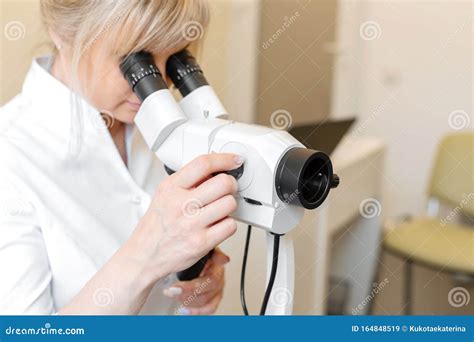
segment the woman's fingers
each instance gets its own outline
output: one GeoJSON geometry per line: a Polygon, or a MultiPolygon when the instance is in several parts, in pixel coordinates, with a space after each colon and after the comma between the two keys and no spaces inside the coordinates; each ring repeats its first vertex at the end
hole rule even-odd
{"type": "Polygon", "coordinates": [[[188,313],[191,315],[210,315],[215,313],[221,300],[222,300],[223,294],[223,290],[221,290],[206,304],[202,306],[198,307],[187,307],[188,313]]]}
{"type": "Polygon", "coordinates": [[[206,263],[200,275],[202,277],[212,274],[217,270],[224,267],[225,265],[226,264],[230,262],[230,258],[224,253],[222,251],[219,247],[215,247],[211,257],[206,263]]]}
{"type": "Polygon", "coordinates": [[[164,290],[164,294],[177,300],[184,301],[188,300],[192,297],[201,297],[206,294],[218,292],[224,287],[224,265],[230,261],[229,257],[222,252],[219,248],[216,248],[211,259],[206,264],[207,268],[203,271],[201,276],[195,279],[188,281],[180,281],[175,283],[168,289],[164,290]]]}
{"type": "Polygon", "coordinates": [[[175,299],[183,302],[194,296],[200,296],[208,292],[211,292],[221,288],[222,286],[221,277],[223,270],[221,267],[220,271],[217,270],[208,275],[196,278],[192,280],[188,281],[179,281],[174,284],[169,288],[164,290],[164,294],[175,299]]]}
{"type": "Polygon", "coordinates": [[[192,191],[191,196],[201,203],[204,207],[205,206],[228,194],[235,193],[237,192],[238,188],[237,182],[234,177],[226,174],[221,173],[207,180],[201,184],[192,191]]]}
{"type": "Polygon", "coordinates": [[[217,290],[204,293],[197,296],[191,296],[181,302],[182,304],[183,305],[189,308],[196,308],[201,307],[206,305],[214,298],[217,293],[221,291],[221,289],[217,289],[217,290]]]}
{"type": "Polygon", "coordinates": [[[213,225],[206,230],[206,239],[207,247],[206,245],[207,250],[210,250],[224,241],[235,233],[237,228],[237,224],[235,220],[231,217],[227,217],[213,225]]]}
{"type": "Polygon", "coordinates": [[[196,315],[211,314],[215,312],[222,297],[224,285],[224,265],[230,261],[229,257],[218,248],[216,248],[211,259],[206,263],[206,268],[202,273],[200,277],[189,281],[183,281],[175,283],[171,288],[164,290],[164,294],[182,303],[183,307],[179,310],[183,314],[189,314],[196,315]]]}
{"type": "Polygon", "coordinates": [[[219,266],[223,266],[229,262],[230,262],[230,258],[225,253],[224,254],[220,248],[215,248],[215,249],[210,260],[209,259],[210,266],[211,264],[215,267],[219,266]]]}
{"type": "Polygon", "coordinates": [[[178,186],[185,189],[189,189],[199,183],[207,177],[215,172],[231,170],[240,166],[243,162],[243,158],[237,155],[229,153],[210,153],[212,154],[201,155],[190,162],[177,172],[170,176],[172,178],[172,182],[178,186]]]}
{"type": "Polygon", "coordinates": [[[199,217],[196,219],[199,219],[200,223],[206,226],[210,226],[227,217],[237,208],[237,204],[236,200],[233,195],[229,194],[201,208],[199,217]]]}

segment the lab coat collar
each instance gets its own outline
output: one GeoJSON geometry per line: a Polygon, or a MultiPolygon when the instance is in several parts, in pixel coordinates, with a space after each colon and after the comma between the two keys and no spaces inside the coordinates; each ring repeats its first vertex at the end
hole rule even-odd
{"type": "Polygon", "coordinates": [[[76,129],[82,129],[83,133],[102,134],[107,130],[99,111],[90,104],[82,97],[78,95],[56,78],[48,71],[54,59],[52,55],[48,55],[33,59],[32,64],[26,76],[22,89],[22,96],[28,101],[33,101],[35,105],[34,108],[42,108],[41,113],[32,113],[36,116],[32,120],[39,121],[46,125],[57,133],[62,134],[66,137],[71,138],[71,133],[76,129]],[[78,114],[74,116],[74,112],[78,114]]]}
{"type": "MultiPolygon", "coordinates": [[[[145,209],[151,200],[149,195],[141,188],[148,175],[148,168],[153,161],[154,156],[146,147],[141,139],[130,131],[134,127],[130,127],[127,141],[134,144],[128,148],[129,164],[138,175],[138,184],[132,177],[123,163],[99,111],[82,98],[76,95],[77,104],[73,99],[71,90],[48,72],[48,67],[52,61],[50,56],[34,59],[25,79],[22,90],[22,99],[24,107],[32,109],[21,113],[21,123],[18,127],[26,125],[36,132],[42,132],[35,138],[41,140],[37,145],[48,144],[58,155],[58,168],[64,169],[64,174],[89,173],[95,179],[103,179],[101,186],[109,191],[116,191],[121,198],[129,197],[133,200],[139,195],[141,199],[140,204],[145,209]],[[71,141],[71,126],[78,124],[74,120],[73,110],[75,105],[80,106],[83,118],[81,127],[82,133],[82,152],[78,155],[69,155],[68,145],[71,141]]],[[[67,234],[88,254],[95,265],[102,265],[115,251],[123,241],[123,237],[129,235],[132,226],[110,228],[110,230],[96,228],[92,239],[89,231],[80,229],[68,230],[67,234]],[[118,232],[113,229],[123,230],[118,232]]]]}

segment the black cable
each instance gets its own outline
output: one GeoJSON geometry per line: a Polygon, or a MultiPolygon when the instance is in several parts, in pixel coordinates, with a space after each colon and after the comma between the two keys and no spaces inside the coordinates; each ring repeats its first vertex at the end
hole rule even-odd
{"type": "MultiPolygon", "coordinates": [[[[268,303],[272,290],[276,277],[278,262],[279,251],[280,237],[281,235],[271,233],[274,235],[273,255],[271,271],[268,284],[265,293],[260,312],[260,316],[265,314],[268,303]]],[[[245,278],[246,268],[248,253],[250,242],[251,232],[252,226],[248,224],[248,227],[245,245],[242,266],[241,272],[240,293],[240,298],[242,307],[245,315],[249,315],[245,299],[245,278]]]]}
{"type": "Polygon", "coordinates": [[[244,252],[242,266],[241,272],[240,293],[240,298],[242,307],[245,315],[249,315],[246,304],[245,297],[245,276],[247,260],[248,253],[250,241],[252,225],[248,225],[247,233],[244,252]]]}
{"type": "Polygon", "coordinates": [[[274,235],[273,257],[271,272],[269,280],[265,294],[260,312],[260,315],[265,315],[266,310],[268,302],[269,299],[271,294],[274,282],[276,277],[278,261],[279,249],[280,235],[276,234],[272,234],[274,235]]]}

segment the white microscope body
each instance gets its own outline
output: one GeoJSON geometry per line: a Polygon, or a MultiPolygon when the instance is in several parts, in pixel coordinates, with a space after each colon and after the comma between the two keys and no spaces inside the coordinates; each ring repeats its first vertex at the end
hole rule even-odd
{"type": "MultiPolygon", "coordinates": [[[[228,119],[228,114],[211,87],[207,84],[199,67],[192,56],[186,50],[171,57],[167,65],[168,74],[184,97],[178,104],[162,80],[159,71],[147,57],[145,53],[140,53],[121,64],[122,71],[142,103],[134,121],[148,145],[165,165],[168,172],[174,172],[198,156],[214,152],[226,152],[238,154],[245,158],[243,166],[231,174],[238,180],[238,191],[236,195],[237,209],[230,215],[235,219],[250,225],[260,227],[268,232],[268,247],[267,270],[272,266],[273,234],[283,235],[291,230],[301,221],[305,208],[313,209],[323,202],[331,187],[337,186],[337,176],[332,174],[332,166],[329,159],[324,153],[310,150],[285,131],[277,130],[262,126],[240,123],[228,119]]],[[[294,287],[294,258],[292,242],[285,235],[280,244],[278,269],[274,287],[283,288],[291,300],[294,287]]],[[[275,301],[270,300],[265,314],[292,314],[292,301],[279,306],[275,301]]]]}

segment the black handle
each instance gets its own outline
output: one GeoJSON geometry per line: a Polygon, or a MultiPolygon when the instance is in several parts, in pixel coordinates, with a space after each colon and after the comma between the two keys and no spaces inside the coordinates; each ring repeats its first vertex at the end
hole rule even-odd
{"type": "MultiPolygon", "coordinates": [[[[211,250],[208,254],[203,257],[196,263],[192,266],[185,270],[178,272],[177,276],[180,281],[188,281],[197,278],[201,273],[205,265],[208,260],[212,255],[214,250],[211,250]]],[[[223,171],[211,174],[215,176],[220,173],[226,173],[232,176],[237,180],[241,177],[244,171],[244,164],[235,169],[227,171],[223,171]]],[[[170,175],[176,171],[168,167],[169,166],[164,165],[166,172],[170,175]]]]}
{"type": "Polygon", "coordinates": [[[214,251],[215,250],[211,250],[208,254],[203,257],[197,262],[192,266],[187,269],[184,270],[177,273],[177,276],[180,281],[188,281],[197,278],[201,273],[207,261],[211,258],[214,251]]]}
{"type": "MultiPolygon", "coordinates": [[[[178,279],[181,281],[186,281],[194,279],[198,277],[202,271],[205,265],[208,260],[212,255],[214,250],[211,250],[208,254],[203,257],[196,263],[192,266],[187,269],[177,273],[178,279]]],[[[237,180],[242,176],[244,169],[244,164],[237,168],[232,170],[213,173],[212,176],[215,176],[220,173],[226,173],[232,176],[237,180]]],[[[166,172],[169,174],[176,172],[165,165],[164,165],[166,172]]]]}

